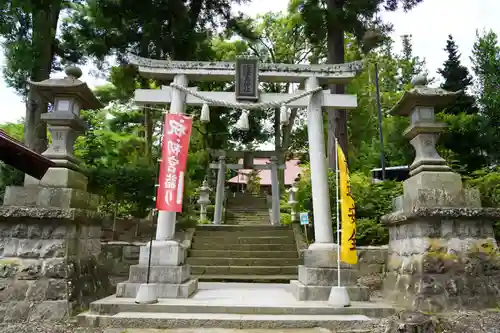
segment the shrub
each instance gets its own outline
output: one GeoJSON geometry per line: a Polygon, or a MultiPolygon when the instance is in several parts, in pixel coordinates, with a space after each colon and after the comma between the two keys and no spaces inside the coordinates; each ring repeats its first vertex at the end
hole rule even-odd
{"type": "MultiPolygon", "coordinates": [[[[362,173],[352,173],[351,178],[352,195],[355,201],[356,208],[357,230],[357,244],[361,246],[366,245],[385,245],[388,241],[388,233],[387,229],[380,221],[381,216],[392,212],[392,199],[397,196],[402,194],[402,184],[394,181],[388,181],[377,183],[373,183],[370,178],[362,173]]],[[[307,168],[299,184],[297,211],[302,212],[308,212],[314,221],[312,209],[313,199],[311,189],[310,172],[307,168]]],[[[336,178],[334,172],[330,172],[328,179],[331,208],[333,217],[335,216],[336,208],[336,178]]],[[[336,233],[336,220],[332,217],[333,229],[336,233]]]]}
{"type": "Polygon", "coordinates": [[[288,225],[292,223],[291,214],[287,213],[280,213],[280,223],[284,225],[288,225]]]}
{"type": "MultiPolygon", "coordinates": [[[[472,173],[471,177],[466,178],[466,186],[478,189],[481,195],[481,203],[483,207],[491,207],[500,208],[500,169],[492,170],[487,169],[483,169],[472,173]]],[[[494,225],[495,238],[500,241],[500,221],[497,221],[494,225]]]]}

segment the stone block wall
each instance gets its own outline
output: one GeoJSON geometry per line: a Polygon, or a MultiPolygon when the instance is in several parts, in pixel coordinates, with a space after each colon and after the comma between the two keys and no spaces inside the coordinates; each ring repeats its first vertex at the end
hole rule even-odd
{"type": "Polygon", "coordinates": [[[106,270],[97,260],[101,249],[100,235],[101,229],[96,216],[89,216],[89,212],[75,209],[53,209],[14,207],[0,207],[0,320],[5,322],[42,319],[59,319],[84,307],[97,298],[112,294],[106,270]]]}
{"type": "Polygon", "coordinates": [[[358,284],[369,288],[373,298],[379,296],[383,286],[383,281],[386,270],[386,264],[388,256],[388,246],[362,246],[357,248],[358,254],[358,263],[356,266],[358,270],[358,284]]]}
{"type": "Polygon", "coordinates": [[[139,261],[140,246],[145,244],[138,242],[130,242],[112,241],[108,242],[102,242],[101,253],[99,257],[99,263],[108,268],[110,282],[114,291],[116,289],[117,283],[128,280],[129,274],[129,269],[131,265],[137,265],[139,261]]]}
{"type": "MultiPolygon", "coordinates": [[[[391,225],[390,232],[391,249],[388,260],[384,296],[408,308],[437,312],[465,308],[478,309],[498,306],[498,298],[500,294],[500,256],[494,236],[492,224],[488,219],[472,216],[468,218],[415,218],[411,223],[391,225]]],[[[457,216],[472,215],[473,212],[487,212],[487,210],[457,209],[457,216]]]]}
{"type": "Polygon", "coordinates": [[[116,241],[131,242],[147,242],[155,231],[155,226],[150,220],[135,218],[117,218],[107,220],[102,226],[101,240],[104,242],[116,241]]]}

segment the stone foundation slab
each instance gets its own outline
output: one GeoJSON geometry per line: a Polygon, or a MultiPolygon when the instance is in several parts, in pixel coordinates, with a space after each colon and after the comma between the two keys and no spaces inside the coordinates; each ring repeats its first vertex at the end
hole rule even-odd
{"type": "MultiPolygon", "coordinates": [[[[327,268],[338,268],[338,254],[336,250],[314,249],[316,250],[307,250],[303,251],[304,262],[304,266],[310,267],[327,268]]],[[[341,262],[340,268],[347,268],[356,267],[341,262]]]]}
{"type": "MultiPolygon", "coordinates": [[[[184,265],[180,266],[150,266],[150,282],[155,283],[180,284],[188,280],[190,276],[191,270],[189,265],[184,265]]],[[[129,282],[136,283],[146,283],[147,277],[148,265],[132,265],[130,267],[129,278],[129,282]]]]}
{"type": "MultiPolygon", "coordinates": [[[[297,300],[302,301],[327,301],[329,297],[332,286],[311,286],[305,285],[299,281],[293,279],[290,283],[292,293],[297,300]]],[[[369,301],[370,297],[369,289],[365,287],[353,286],[346,286],[351,301],[369,301]]]]}
{"type": "MultiPolygon", "coordinates": [[[[187,251],[182,245],[175,241],[153,241],[151,260],[151,266],[178,266],[184,264],[187,255],[187,251]]],[[[141,265],[148,265],[149,261],[150,243],[149,245],[141,246],[140,250],[139,263],[141,265]]]]}
{"type": "MultiPolygon", "coordinates": [[[[188,298],[198,290],[198,279],[191,279],[181,284],[158,284],[158,298],[188,298]]],[[[124,282],[122,283],[118,283],[116,297],[131,298],[135,298],[141,283],[124,282]]]]}
{"type": "MultiPolygon", "coordinates": [[[[298,280],[302,283],[306,285],[317,286],[329,286],[336,285],[338,281],[338,269],[334,268],[323,268],[307,267],[303,265],[299,265],[298,270],[298,280]]],[[[358,275],[356,270],[350,269],[341,269],[340,274],[341,282],[344,284],[355,285],[357,280],[358,275]]]]}

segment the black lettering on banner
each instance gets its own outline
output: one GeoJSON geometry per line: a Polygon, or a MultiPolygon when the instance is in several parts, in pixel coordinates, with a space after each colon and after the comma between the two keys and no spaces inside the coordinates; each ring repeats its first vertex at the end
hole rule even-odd
{"type": "Polygon", "coordinates": [[[348,183],[347,188],[347,196],[352,198],[352,188],[350,184],[351,183],[348,183]]]}
{"type": "Polygon", "coordinates": [[[354,207],[349,207],[348,214],[349,218],[354,221],[355,217],[355,207],[353,206],[354,207]]]}
{"type": "Polygon", "coordinates": [[[352,251],[356,250],[356,230],[354,229],[351,236],[350,235],[349,241],[351,242],[351,246],[350,250],[352,251]]]}

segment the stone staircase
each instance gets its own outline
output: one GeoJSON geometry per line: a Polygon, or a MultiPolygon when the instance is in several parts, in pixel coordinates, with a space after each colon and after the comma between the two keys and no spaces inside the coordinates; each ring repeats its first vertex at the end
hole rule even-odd
{"type": "Polygon", "coordinates": [[[265,196],[260,196],[249,193],[237,193],[233,196],[231,194],[227,201],[226,217],[225,224],[232,225],[255,225],[270,224],[270,216],[267,203],[265,196]]]}
{"type": "Polygon", "coordinates": [[[278,226],[250,224],[251,225],[202,225],[198,226],[194,235],[191,248],[188,253],[187,263],[191,266],[191,273],[201,281],[209,281],[279,283],[286,283],[297,278],[298,266],[303,262],[299,257],[292,229],[287,226],[278,226]]]}

